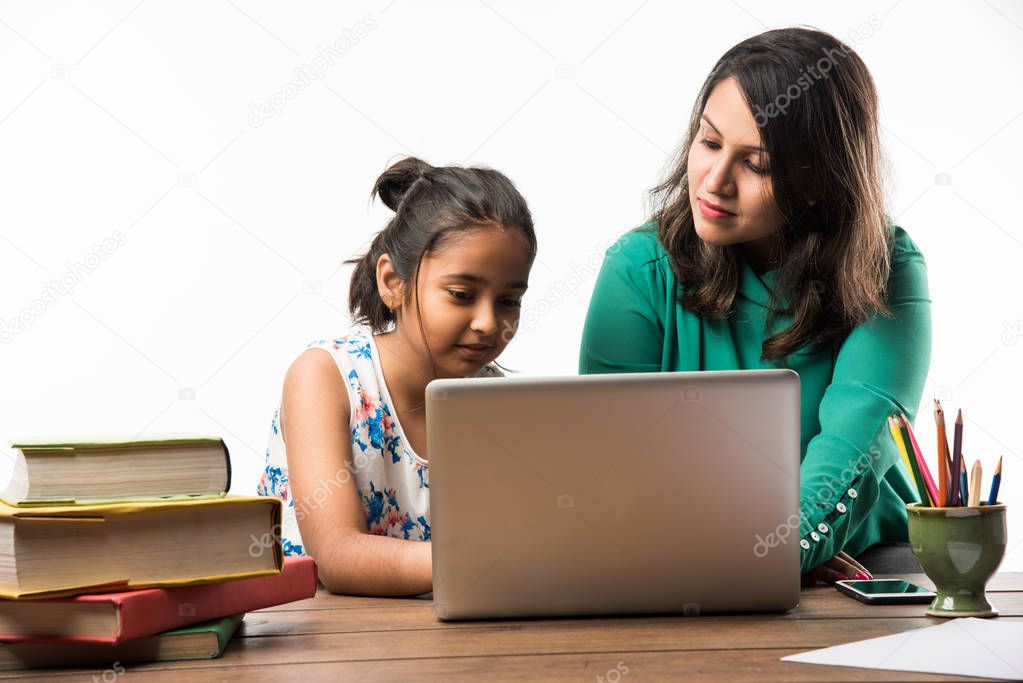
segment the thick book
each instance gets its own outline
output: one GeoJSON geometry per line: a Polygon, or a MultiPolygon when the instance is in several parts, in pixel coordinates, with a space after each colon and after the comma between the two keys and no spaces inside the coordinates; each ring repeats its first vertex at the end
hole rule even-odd
{"type": "Polygon", "coordinates": [[[281,504],[277,497],[249,496],[229,496],[221,498],[44,507],[13,507],[0,502],[0,598],[55,597],[85,593],[120,591],[141,588],[205,583],[279,573],[283,560],[280,535],[281,504]]]}
{"type": "Polygon", "coordinates": [[[55,647],[51,644],[31,643],[0,643],[0,670],[70,666],[101,666],[111,671],[111,681],[125,671],[123,664],[134,662],[169,661],[216,658],[222,654],[244,618],[244,613],[230,616],[113,645],[106,644],[74,643],[55,647]]]}
{"type": "Polygon", "coordinates": [[[88,504],[102,502],[175,498],[223,496],[230,488],[231,472],[229,453],[226,445],[220,437],[169,435],[142,439],[111,436],[12,441],[10,445],[15,457],[12,477],[0,492],[0,498],[12,505],[88,504]]]}
{"type": "Polygon", "coordinates": [[[304,556],[286,557],[281,574],[202,585],[147,589],[125,592],[81,595],[76,597],[47,600],[0,600],[0,641],[15,642],[88,643],[113,645],[195,623],[313,597],[317,588],[317,574],[314,559],[304,556]]]}

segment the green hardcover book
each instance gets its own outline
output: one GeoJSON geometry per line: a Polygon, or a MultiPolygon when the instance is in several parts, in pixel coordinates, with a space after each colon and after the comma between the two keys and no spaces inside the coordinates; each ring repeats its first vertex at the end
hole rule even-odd
{"type": "Polygon", "coordinates": [[[32,668],[101,666],[117,673],[123,673],[125,663],[209,659],[221,656],[244,618],[243,613],[124,642],[118,645],[79,643],[66,643],[58,645],[39,643],[0,643],[0,670],[10,670],[32,668]]]}
{"type": "Polygon", "coordinates": [[[163,435],[142,437],[99,435],[42,439],[18,439],[10,443],[15,459],[12,477],[0,497],[10,505],[36,505],[83,504],[223,496],[230,487],[231,469],[227,446],[220,437],[188,435],[163,435]]]}

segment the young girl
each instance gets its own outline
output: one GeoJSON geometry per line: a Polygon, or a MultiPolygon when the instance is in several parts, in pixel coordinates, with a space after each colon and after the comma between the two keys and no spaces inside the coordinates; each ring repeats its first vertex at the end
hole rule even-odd
{"type": "Polygon", "coordinates": [[[791,542],[799,542],[805,584],[871,576],[864,563],[886,573],[919,571],[908,547],[906,503],[917,501],[914,485],[887,430],[885,417],[901,411],[912,420],[921,398],[931,355],[930,303],[925,258],[906,232],[885,213],[876,90],[866,66],[850,47],[821,31],[797,28],[770,31],[740,42],[720,58],[701,88],[675,169],[653,193],[658,202],[649,224],[628,233],[608,254],[593,293],[581,344],[581,373],[718,370],[788,367],[800,373],[802,397],[799,529],[791,528],[791,542]]]}
{"type": "Polygon", "coordinates": [[[396,213],[357,264],[351,280],[349,305],[354,321],[364,327],[339,338],[314,341],[292,364],[285,377],[281,403],[273,418],[265,469],[257,493],[281,497],[284,504],[283,539],[285,554],[308,554],[316,559],[322,583],[332,592],[378,596],[422,594],[432,589],[428,460],[424,407],[426,383],[436,378],[501,375],[492,364],[514,335],[536,248],[532,219],[524,199],[504,174],[484,168],[436,167],[408,157],[387,169],[377,180],[372,192],[396,213]]]}

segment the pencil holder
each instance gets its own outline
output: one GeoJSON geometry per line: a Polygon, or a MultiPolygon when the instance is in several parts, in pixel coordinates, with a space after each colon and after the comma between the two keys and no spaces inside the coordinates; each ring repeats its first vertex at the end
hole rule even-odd
{"type": "Polygon", "coordinates": [[[926,611],[928,615],[942,617],[995,617],[999,612],[988,602],[985,593],[986,584],[1003,559],[1007,543],[1006,506],[1000,503],[970,507],[922,507],[914,503],[907,505],[909,539],[912,551],[923,570],[935,585],[937,595],[926,611]]]}

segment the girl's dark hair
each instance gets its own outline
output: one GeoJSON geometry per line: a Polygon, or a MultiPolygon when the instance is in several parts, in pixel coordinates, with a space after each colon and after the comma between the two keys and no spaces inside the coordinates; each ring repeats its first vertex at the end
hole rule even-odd
{"type": "Polygon", "coordinates": [[[387,253],[399,278],[408,285],[405,289],[406,300],[410,299],[417,286],[420,265],[424,257],[441,246],[450,235],[460,231],[490,226],[520,231],[525,238],[532,258],[536,255],[537,245],[531,214],[524,199],[509,179],[500,172],[488,168],[454,166],[434,167],[417,158],[408,157],[390,166],[375,182],[371,195],[379,197],[395,214],[387,224],[375,237],[367,253],[361,257],[347,261],[356,265],[350,282],[349,309],[355,322],[367,325],[375,332],[382,332],[395,322],[395,314],[384,303],[379,294],[376,279],[377,260],[387,253]]]}
{"type": "Polygon", "coordinates": [[[779,360],[807,345],[817,350],[842,339],[873,311],[891,315],[885,304],[892,238],[884,205],[882,173],[884,165],[878,134],[877,91],[867,68],[851,48],[825,32],[801,27],[768,31],[738,43],[719,59],[700,90],[683,144],[669,177],[651,191],[655,206],[652,219],[682,287],[681,305],[702,317],[729,317],[738,287],[737,245],[717,246],[705,243],[695,231],[688,187],[687,162],[707,100],[717,83],[734,77],[749,106],[769,157],[774,198],[785,220],[780,232],[781,259],[767,324],[769,330],[775,313],[792,313],[794,324],[763,342],[761,359],[779,360]],[[774,311],[779,294],[786,295],[790,307],[774,311]]]}

